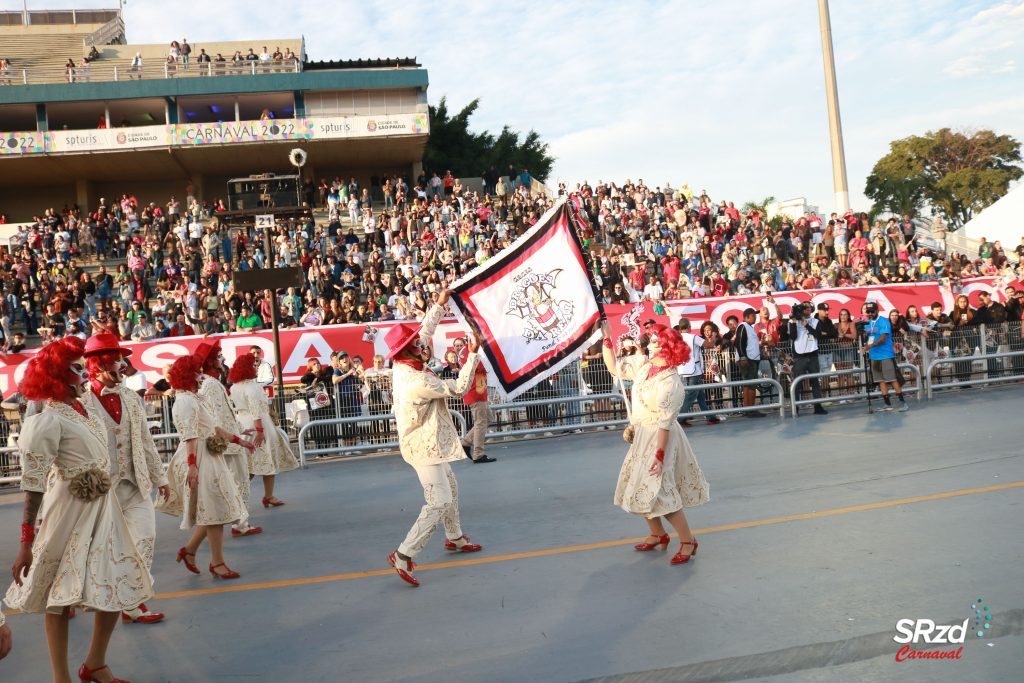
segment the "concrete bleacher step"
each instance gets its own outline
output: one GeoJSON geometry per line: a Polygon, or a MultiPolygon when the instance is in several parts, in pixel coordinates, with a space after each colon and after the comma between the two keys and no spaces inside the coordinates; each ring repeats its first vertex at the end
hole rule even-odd
{"type": "MultiPolygon", "coordinates": [[[[28,70],[30,83],[66,81],[65,64],[70,57],[78,67],[89,48],[82,43],[90,33],[35,34],[25,35],[5,32],[0,34],[0,56],[10,60],[12,76],[16,83],[23,69],[28,70]]],[[[169,40],[167,44],[96,45],[101,57],[90,66],[90,80],[112,80],[114,66],[118,69],[119,79],[127,79],[132,60],[137,53],[141,53],[144,68],[150,73],[164,64],[169,53],[169,40]]],[[[279,47],[283,53],[288,49],[302,58],[302,40],[298,38],[263,38],[246,41],[222,41],[192,45],[192,73],[199,74],[194,62],[204,47],[212,59],[220,52],[229,62],[235,51],[240,51],[244,56],[251,47],[258,55],[265,44],[271,53],[279,47]]],[[[80,72],[79,77],[84,79],[84,74],[80,72]]]]}

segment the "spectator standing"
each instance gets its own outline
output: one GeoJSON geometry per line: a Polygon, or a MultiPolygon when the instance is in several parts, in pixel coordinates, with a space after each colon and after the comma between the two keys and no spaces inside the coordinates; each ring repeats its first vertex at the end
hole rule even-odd
{"type": "Polygon", "coordinates": [[[193,47],[188,43],[187,38],[183,38],[179,49],[180,51],[180,60],[185,70],[189,69],[190,57],[193,47]]]}
{"type": "MultiPolygon", "coordinates": [[[[702,336],[692,333],[691,324],[688,318],[682,317],[677,325],[678,330],[684,343],[690,348],[690,354],[688,360],[678,367],[678,373],[683,382],[685,387],[696,386],[704,383],[704,375],[705,371],[703,354],[705,340],[702,336]]],[[[680,413],[688,413],[691,405],[696,401],[701,412],[706,412],[710,410],[704,389],[694,389],[686,388],[682,404],[680,408],[680,413]]],[[[721,419],[713,415],[707,415],[706,420],[707,424],[712,425],[720,423],[721,419]]],[[[680,419],[681,426],[689,427],[689,419],[680,419]]]]}
{"type": "MultiPolygon", "coordinates": [[[[490,421],[490,414],[486,376],[486,371],[482,364],[478,363],[476,367],[470,387],[463,397],[464,404],[470,408],[472,423],[471,429],[462,440],[462,446],[467,456],[475,463],[487,463],[496,461],[496,458],[489,457],[484,452],[484,447],[487,431],[490,421]]],[[[457,373],[453,381],[458,379],[457,373]]]]}
{"type": "MultiPolygon", "coordinates": [[[[743,313],[743,322],[737,326],[733,342],[739,369],[739,378],[743,380],[750,380],[757,379],[758,367],[761,359],[759,342],[757,332],[753,326],[756,319],[757,313],[754,308],[746,308],[743,313]]],[[[743,403],[744,407],[751,407],[755,405],[756,395],[756,388],[752,385],[746,385],[742,387],[743,403]]],[[[743,411],[743,416],[753,418],[766,417],[766,414],[758,410],[743,411]]]]}

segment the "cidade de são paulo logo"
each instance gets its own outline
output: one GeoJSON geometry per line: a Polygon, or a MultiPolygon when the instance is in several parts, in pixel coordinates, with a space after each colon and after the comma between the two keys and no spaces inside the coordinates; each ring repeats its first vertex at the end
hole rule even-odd
{"type": "Polygon", "coordinates": [[[991,627],[991,617],[989,606],[980,598],[970,606],[975,616],[966,618],[962,622],[950,624],[939,624],[928,618],[910,619],[901,619],[895,624],[896,634],[893,638],[895,642],[903,645],[895,655],[896,662],[925,659],[961,659],[965,642],[969,634],[982,639],[991,627]],[[931,645],[944,645],[949,646],[932,648],[931,645]],[[917,645],[924,646],[917,649],[917,645]]]}

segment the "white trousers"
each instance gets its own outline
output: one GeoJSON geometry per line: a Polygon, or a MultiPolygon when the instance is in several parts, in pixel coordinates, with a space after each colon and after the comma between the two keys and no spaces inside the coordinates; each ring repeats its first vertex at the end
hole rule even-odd
{"type": "Polygon", "coordinates": [[[148,496],[144,496],[136,485],[130,481],[121,478],[115,488],[115,494],[123,512],[126,522],[134,543],[145,564],[147,570],[152,569],[155,539],[155,516],[153,500],[148,496]]]}
{"type": "Polygon", "coordinates": [[[453,471],[448,463],[442,463],[437,465],[413,466],[423,487],[425,503],[418,517],[402,543],[398,548],[398,552],[411,558],[416,556],[426,545],[439,522],[443,522],[446,536],[450,541],[462,537],[459,515],[458,496],[458,487],[453,471]]]}

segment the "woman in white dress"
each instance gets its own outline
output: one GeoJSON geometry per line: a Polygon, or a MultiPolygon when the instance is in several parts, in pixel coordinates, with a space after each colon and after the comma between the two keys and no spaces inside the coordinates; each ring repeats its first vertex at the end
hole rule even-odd
{"type": "Polygon", "coordinates": [[[251,354],[239,354],[229,371],[230,398],[235,410],[239,424],[248,433],[255,432],[253,442],[255,449],[248,454],[249,476],[262,476],[265,493],[261,501],[265,508],[281,506],[286,504],[274,495],[275,478],[278,473],[297,469],[298,462],[290,448],[287,437],[273,422],[269,410],[269,399],[261,386],[255,382],[259,361],[251,354]]]}
{"type": "Polygon", "coordinates": [[[640,552],[667,548],[669,540],[662,521],[663,517],[675,529],[681,542],[680,549],[671,560],[671,564],[683,564],[696,554],[698,544],[689,527],[682,508],[699,506],[709,500],[709,488],[687,438],[677,420],[685,392],[675,367],[688,360],[689,349],[677,331],[663,325],[648,327],[650,338],[648,348],[649,358],[639,355],[620,358],[617,365],[612,352],[612,344],[606,328],[603,353],[608,369],[625,380],[632,380],[631,420],[632,442],[621,469],[614,496],[614,503],[626,511],[646,518],[651,536],[634,548],[640,552]]]}
{"type": "Polygon", "coordinates": [[[77,676],[83,681],[116,681],[106,664],[106,651],[121,611],[131,610],[153,596],[150,574],[136,547],[110,481],[105,427],[97,415],[89,412],[77,399],[88,389],[88,377],[81,339],[70,337],[44,346],[29,362],[18,390],[31,401],[46,401],[43,409],[27,418],[19,438],[22,472],[21,489],[26,491],[20,548],[12,570],[14,581],[4,597],[8,606],[27,612],[45,612],[45,627],[53,681],[71,683],[67,659],[69,610],[78,607],[96,611],[91,645],[77,676]],[[35,524],[41,505],[45,513],[37,533],[35,524]]]}
{"type": "Polygon", "coordinates": [[[252,443],[215,425],[213,417],[196,394],[203,369],[192,355],[176,359],[167,376],[175,395],[172,417],[180,439],[179,445],[169,464],[168,476],[171,492],[167,499],[158,504],[157,509],[171,515],[181,515],[181,529],[195,529],[187,544],[179,550],[176,559],[195,575],[201,573],[195,563],[195,555],[204,540],[208,540],[211,556],[209,571],[214,578],[227,579],[240,578],[240,574],[230,569],[224,562],[223,551],[224,525],[240,520],[245,511],[245,504],[232,469],[224,454],[229,441],[249,450],[253,449],[252,443]]]}

